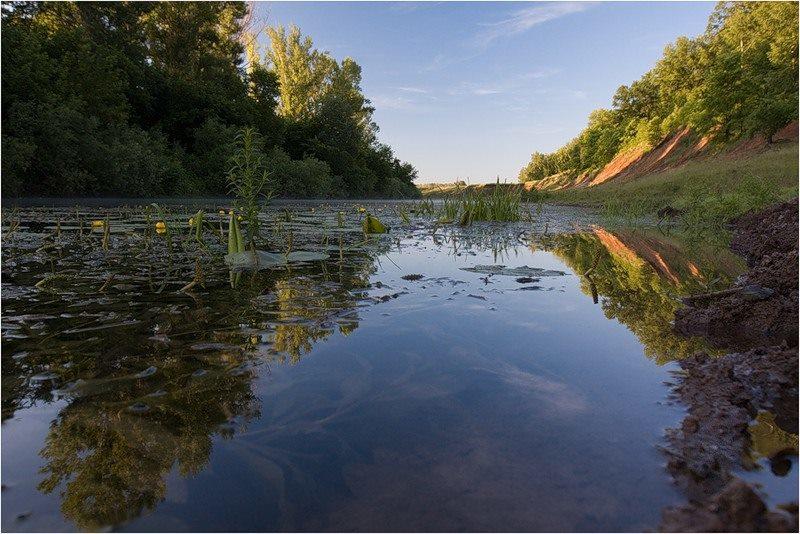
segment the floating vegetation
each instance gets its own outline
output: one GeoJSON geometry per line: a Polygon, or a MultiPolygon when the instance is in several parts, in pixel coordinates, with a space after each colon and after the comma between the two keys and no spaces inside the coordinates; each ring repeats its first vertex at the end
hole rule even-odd
{"type": "Polygon", "coordinates": [[[365,234],[381,234],[389,232],[386,227],[378,218],[374,216],[367,212],[363,222],[363,230],[365,234]]]}

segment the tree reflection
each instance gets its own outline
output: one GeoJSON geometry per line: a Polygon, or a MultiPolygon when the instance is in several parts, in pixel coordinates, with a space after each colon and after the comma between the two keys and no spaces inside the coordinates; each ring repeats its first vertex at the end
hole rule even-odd
{"type": "Polygon", "coordinates": [[[49,493],[61,487],[62,513],[82,529],[95,530],[104,526],[122,523],[153,507],[165,497],[165,477],[175,467],[183,477],[199,473],[207,464],[215,436],[229,437],[236,424],[245,425],[248,420],[259,415],[259,402],[250,389],[251,375],[238,366],[221,364],[209,370],[195,362],[191,364],[179,357],[168,359],[151,377],[116,380],[113,388],[102,388],[103,379],[87,379],[74,388],[73,399],[53,423],[41,454],[46,463],[41,472],[45,477],[39,484],[39,490],[49,493]]]}
{"type": "MultiPolygon", "coordinates": [[[[218,289],[180,296],[153,297],[131,327],[69,335],[75,325],[85,323],[86,319],[52,317],[40,334],[29,331],[24,339],[4,342],[3,405],[3,418],[36,401],[50,402],[57,397],[67,402],[53,422],[40,454],[44,461],[38,490],[61,495],[61,513],[80,529],[91,530],[122,524],[157,506],[167,496],[167,478],[172,472],[184,477],[200,473],[208,464],[215,440],[229,438],[261,414],[259,401],[251,385],[258,369],[268,369],[270,363],[297,363],[318,342],[338,332],[347,335],[359,326],[357,308],[374,266],[372,253],[351,252],[327,263],[247,274],[235,290],[228,289],[226,270],[209,274],[222,280],[218,289]],[[54,380],[33,380],[36,375],[54,375],[54,380]],[[15,360],[9,355],[27,351],[25,359],[15,360]]],[[[97,328],[123,320],[129,307],[118,299],[85,308],[97,316],[97,328]]]]}
{"type": "Polygon", "coordinates": [[[606,316],[624,324],[641,340],[647,355],[660,364],[684,357],[704,347],[701,340],[685,338],[674,333],[671,326],[675,312],[680,305],[679,297],[726,286],[741,269],[741,262],[726,250],[689,249],[678,240],[639,230],[619,230],[611,231],[597,227],[591,232],[545,236],[539,242],[542,247],[554,253],[582,277],[582,290],[601,306],[606,316]]]}

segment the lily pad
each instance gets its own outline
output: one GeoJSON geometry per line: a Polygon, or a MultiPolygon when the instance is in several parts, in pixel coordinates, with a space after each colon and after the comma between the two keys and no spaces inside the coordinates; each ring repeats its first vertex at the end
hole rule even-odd
{"type": "Polygon", "coordinates": [[[308,251],[295,251],[288,254],[274,253],[262,251],[246,251],[227,254],[224,259],[229,268],[235,271],[246,270],[260,270],[283,266],[293,263],[327,260],[329,256],[324,253],[308,251]]]}

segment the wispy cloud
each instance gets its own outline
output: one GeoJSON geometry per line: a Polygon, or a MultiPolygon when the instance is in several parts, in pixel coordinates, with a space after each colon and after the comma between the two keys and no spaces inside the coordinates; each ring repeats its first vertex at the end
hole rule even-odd
{"type": "Polygon", "coordinates": [[[423,94],[427,94],[430,92],[429,90],[417,87],[405,86],[400,86],[402,87],[397,87],[398,90],[404,92],[408,93],[423,94]]]}
{"type": "Polygon", "coordinates": [[[527,94],[540,90],[530,87],[530,82],[534,80],[538,80],[552,76],[560,72],[560,69],[550,68],[544,68],[524,73],[501,80],[496,80],[490,83],[484,83],[464,82],[447,92],[452,96],[459,95],[468,95],[481,96],[505,94],[513,94],[520,93],[527,94]]]}
{"type": "Polygon", "coordinates": [[[517,11],[507,18],[497,22],[484,24],[484,29],[476,35],[475,44],[482,47],[487,46],[498,38],[512,36],[525,32],[538,25],[568,15],[586,10],[591,5],[586,2],[553,2],[551,3],[544,3],[517,11]]]}
{"type": "Polygon", "coordinates": [[[370,96],[371,103],[378,109],[410,110],[414,108],[416,104],[413,100],[402,96],[382,95],[370,96]]]}

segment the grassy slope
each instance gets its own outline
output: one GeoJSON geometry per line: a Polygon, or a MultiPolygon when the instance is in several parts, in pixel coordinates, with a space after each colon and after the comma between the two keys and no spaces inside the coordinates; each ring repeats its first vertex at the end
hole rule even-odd
{"type": "Polygon", "coordinates": [[[638,216],[652,214],[666,206],[684,210],[689,222],[705,222],[722,221],[776,200],[796,197],[798,190],[798,143],[792,142],[775,146],[760,153],[744,158],[725,156],[696,160],[681,167],[626,181],[614,181],[588,188],[569,189],[550,193],[547,200],[556,203],[573,204],[597,207],[610,216],[638,216]]]}

